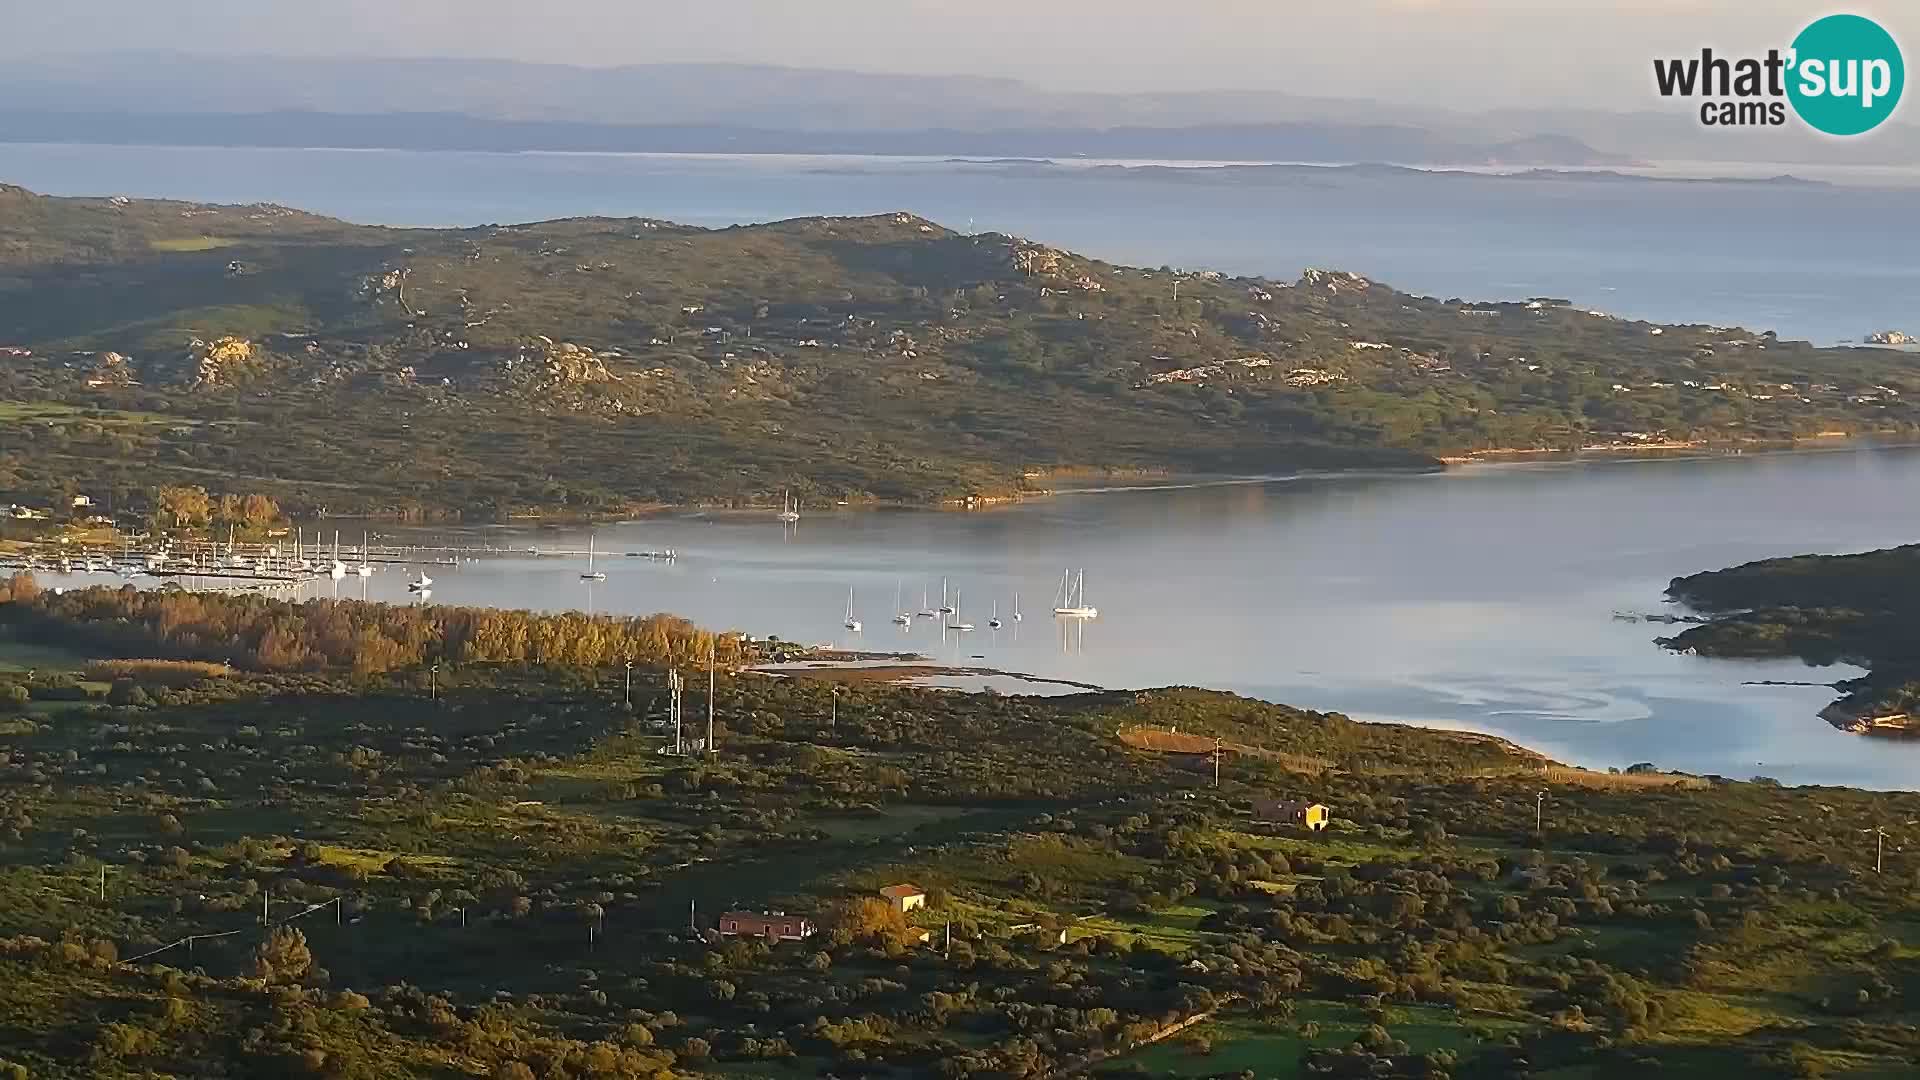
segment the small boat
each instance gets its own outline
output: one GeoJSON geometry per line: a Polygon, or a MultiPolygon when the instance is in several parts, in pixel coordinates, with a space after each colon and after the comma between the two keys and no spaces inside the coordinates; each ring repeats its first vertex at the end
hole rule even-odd
{"type": "Polygon", "coordinates": [[[333,581],[338,581],[344,579],[348,572],[348,567],[339,559],[339,534],[336,530],[333,542],[333,552],[328,572],[333,581]]]}
{"type": "Polygon", "coordinates": [[[1098,609],[1086,603],[1084,592],[1084,570],[1080,570],[1077,575],[1071,571],[1064,571],[1059,602],[1055,609],[1056,616],[1070,618],[1082,618],[1089,619],[1098,617],[1098,609]]]}
{"type": "Polygon", "coordinates": [[[862,630],[862,623],[854,615],[854,591],[850,586],[847,603],[846,616],[843,624],[846,630],[857,633],[862,630]]]}
{"type": "Polygon", "coordinates": [[[960,596],[956,590],[954,604],[954,608],[948,609],[954,613],[955,621],[947,624],[947,629],[962,632],[973,632],[975,627],[972,623],[966,622],[959,616],[958,611],[960,596]]]}
{"type": "Polygon", "coordinates": [[[997,613],[997,600],[993,607],[993,612],[988,622],[989,629],[999,629],[1003,625],[997,613]]]}
{"type": "Polygon", "coordinates": [[[363,539],[361,551],[361,562],[355,570],[359,577],[366,578],[371,576],[374,569],[369,560],[369,547],[367,534],[363,531],[363,539]]]}
{"type": "Polygon", "coordinates": [[[895,607],[896,613],[892,618],[893,624],[901,626],[911,626],[913,615],[901,607],[901,585],[897,581],[896,588],[896,598],[895,607]]]}
{"type": "Polygon", "coordinates": [[[783,489],[783,507],[777,519],[786,523],[798,522],[801,516],[798,510],[798,503],[790,498],[790,491],[783,489]]]}
{"type": "Polygon", "coordinates": [[[923,587],[923,592],[922,603],[918,615],[924,618],[932,618],[936,617],[938,613],[929,607],[925,588],[923,587]]]}
{"type": "Polygon", "coordinates": [[[942,589],[943,597],[942,603],[937,612],[943,615],[955,613],[956,608],[948,603],[947,595],[948,597],[947,579],[943,577],[943,585],[942,589]]]}
{"type": "Polygon", "coordinates": [[[411,592],[425,592],[430,590],[434,582],[424,571],[418,571],[415,579],[406,585],[411,592]]]}
{"type": "Polygon", "coordinates": [[[589,537],[588,562],[588,569],[580,574],[581,580],[590,581],[604,581],[608,578],[605,573],[594,568],[595,549],[593,536],[591,533],[589,537]]]}
{"type": "Polygon", "coordinates": [[[1013,595],[1013,605],[1012,620],[1016,623],[1022,621],[1022,615],[1019,610],[1017,590],[1013,595]]]}

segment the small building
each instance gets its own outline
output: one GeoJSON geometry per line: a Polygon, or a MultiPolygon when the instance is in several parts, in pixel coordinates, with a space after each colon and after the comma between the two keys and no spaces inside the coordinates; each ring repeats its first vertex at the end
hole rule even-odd
{"type": "Polygon", "coordinates": [[[879,890],[879,896],[894,910],[904,914],[925,906],[926,900],[926,892],[916,885],[904,883],[886,887],[879,890]]]}
{"type": "Polygon", "coordinates": [[[720,916],[717,928],[718,933],[725,936],[759,937],[771,942],[804,940],[812,935],[817,928],[808,918],[781,912],[767,912],[727,911],[720,916]]]}
{"type": "Polygon", "coordinates": [[[1330,809],[1323,804],[1301,800],[1277,799],[1256,799],[1253,804],[1253,810],[1256,817],[1266,821],[1298,825],[1312,831],[1323,831],[1330,822],[1330,809]]]}

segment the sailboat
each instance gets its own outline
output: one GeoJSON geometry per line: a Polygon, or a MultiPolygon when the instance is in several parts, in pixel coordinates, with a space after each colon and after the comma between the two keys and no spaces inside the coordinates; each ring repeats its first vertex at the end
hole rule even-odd
{"type": "Polygon", "coordinates": [[[1013,608],[1012,619],[1016,624],[1022,620],[1022,615],[1019,610],[1018,601],[1018,594],[1016,590],[1013,595],[1013,608]]]}
{"type": "Polygon", "coordinates": [[[997,613],[997,600],[993,606],[993,613],[989,620],[988,625],[991,629],[999,629],[1003,625],[997,613]]]}
{"type": "Polygon", "coordinates": [[[946,609],[954,614],[955,621],[947,624],[947,629],[962,632],[970,632],[975,629],[974,625],[961,619],[958,613],[960,598],[959,593],[956,589],[954,607],[950,609],[946,609]]]}
{"type": "Polygon", "coordinates": [[[1071,618],[1097,618],[1098,609],[1086,603],[1084,592],[1084,569],[1076,574],[1070,570],[1063,573],[1059,604],[1055,609],[1056,616],[1071,618]]]}
{"type": "Polygon", "coordinates": [[[332,580],[337,581],[344,579],[349,570],[339,557],[339,534],[337,529],[334,536],[332,557],[328,572],[332,580]]]}
{"type": "Polygon", "coordinates": [[[901,585],[897,580],[896,587],[896,601],[894,606],[896,613],[892,618],[892,622],[896,625],[905,626],[911,626],[913,615],[901,606],[901,585]]]}
{"type": "Polygon", "coordinates": [[[850,586],[848,595],[846,615],[843,625],[848,631],[857,633],[862,630],[862,623],[854,615],[854,591],[850,586]]]}
{"type": "Polygon", "coordinates": [[[361,549],[361,560],[356,570],[358,576],[364,579],[370,577],[374,569],[369,560],[369,552],[368,535],[363,530],[363,539],[361,549]]]}
{"type": "Polygon", "coordinates": [[[434,581],[422,570],[417,572],[416,578],[408,583],[408,590],[414,592],[421,592],[430,591],[434,581]]]}
{"type": "Polygon", "coordinates": [[[608,578],[605,573],[594,568],[595,549],[593,536],[590,532],[589,538],[588,561],[588,569],[580,574],[581,580],[590,581],[604,581],[608,578]]]}
{"type": "Polygon", "coordinates": [[[778,516],[778,520],[787,523],[797,522],[800,518],[797,501],[791,500],[789,491],[783,488],[783,508],[778,516]]]}
{"type": "Polygon", "coordinates": [[[947,580],[944,576],[942,590],[943,598],[942,603],[938,610],[938,614],[953,614],[956,610],[955,606],[950,605],[947,598],[948,592],[947,580]]]}
{"type": "Polygon", "coordinates": [[[922,602],[918,613],[920,617],[928,618],[932,618],[936,617],[938,613],[929,607],[926,590],[923,584],[923,593],[922,602]]]}

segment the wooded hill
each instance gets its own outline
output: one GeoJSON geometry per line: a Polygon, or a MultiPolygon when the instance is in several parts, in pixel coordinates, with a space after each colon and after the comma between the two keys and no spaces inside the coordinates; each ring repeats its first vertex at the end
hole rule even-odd
{"type": "Polygon", "coordinates": [[[1346,273],[1312,271],[1293,282],[1121,267],[1000,234],[962,235],[907,213],[705,230],[645,219],[581,219],[452,230],[367,228],[278,207],[45,197],[0,187],[0,394],[11,422],[0,426],[0,491],[25,501],[85,490],[99,499],[173,483],[269,493],[291,509],[498,517],[519,512],[612,512],[655,503],[771,503],[788,486],[802,497],[923,501],[1012,492],[1063,468],[1255,472],[1313,467],[1432,466],[1437,456],[1479,450],[1707,439],[1788,439],[1830,432],[1912,431],[1920,385],[1905,353],[1818,349],[1743,330],[1649,325],[1578,311],[1556,300],[1488,305],[1414,297],[1346,273]]]}

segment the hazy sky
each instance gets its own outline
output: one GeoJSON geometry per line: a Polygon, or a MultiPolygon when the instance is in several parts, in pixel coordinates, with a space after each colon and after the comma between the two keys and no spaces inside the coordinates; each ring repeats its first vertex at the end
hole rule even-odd
{"type": "Polygon", "coordinates": [[[333,55],[497,57],[594,65],[687,61],[733,61],[881,71],[1015,76],[1049,87],[1092,90],[1269,89],[1330,96],[1383,98],[1463,107],[1569,105],[1630,109],[1649,105],[1650,59],[1714,46],[1731,50],[1785,46],[1801,25],[1835,9],[1877,17],[1901,39],[1913,64],[1920,46],[1920,3],[1882,0],[1840,8],[1787,0],[839,0],[59,0],[0,0],[0,55],[151,48],[333,55]]]}

